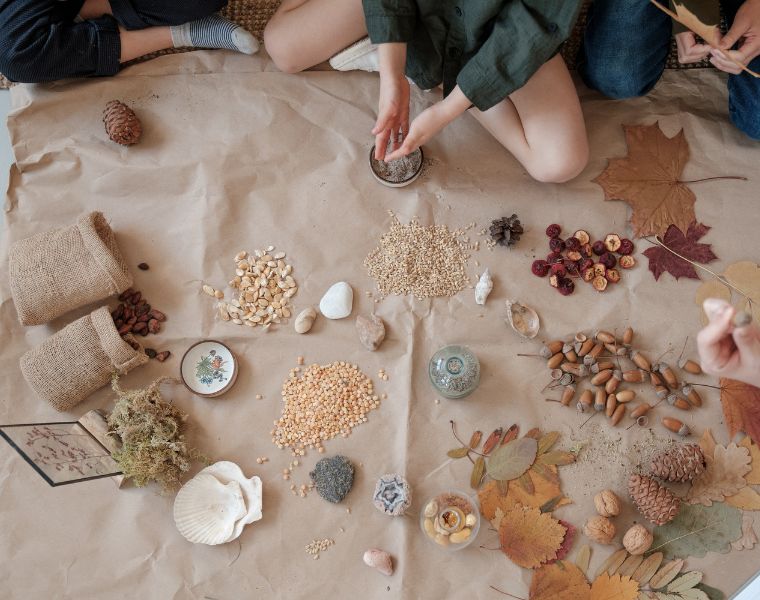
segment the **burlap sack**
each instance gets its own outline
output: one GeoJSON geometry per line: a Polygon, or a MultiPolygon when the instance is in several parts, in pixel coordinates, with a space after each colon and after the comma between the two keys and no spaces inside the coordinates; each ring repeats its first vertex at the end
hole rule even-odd
{"type": "Polygon", "coordinates": [[[150,360],[143,351],[134,349],[120,337],[107,307],[102,307],[70,324],[35,348],[24,354],[21,359],[21,370],[28,383],[40,397],[48,402],[58,411],[67,411],[94,392],[110,382],[113,371],[124,374],[150,360]]]}
{"type": "Polygon", "coordinates": [[[22,325],[33,325],[45,323],[67,312],[124,291],[132,285],[133,278],[117,246],[113,232],[102,213],[92,212],[79,218],[76,224],[65,228],[54,229],[17,242],[10,248],[9,265],[11,292],[22,325]]]}

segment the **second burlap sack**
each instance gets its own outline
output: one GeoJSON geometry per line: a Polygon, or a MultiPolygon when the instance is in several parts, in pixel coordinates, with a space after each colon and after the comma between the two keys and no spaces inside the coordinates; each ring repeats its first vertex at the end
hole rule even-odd
{"type": "Polygon", "coordinates": [[[51,404],[57,411],[67,411],[96,391],[110,382],[113,372],[124,374],[150,360],[142,350],[136,350],[120,336],[107,307],[102,307],[72,323],[21,357],[21,370],[27,381],[39,397],[51,404]]]}
{"type": "Polygon", "coordinates": [[[22,325],[35,325],[45,323],[72,310],[122,292],[132,285],[133,278],[119,250],[112,230],[101,212],[92,212],[79,218],[76,224],[63,228],[54,229],[17,242],[10,248],[9,259],[10,284],[14,302],[22,325]]]}

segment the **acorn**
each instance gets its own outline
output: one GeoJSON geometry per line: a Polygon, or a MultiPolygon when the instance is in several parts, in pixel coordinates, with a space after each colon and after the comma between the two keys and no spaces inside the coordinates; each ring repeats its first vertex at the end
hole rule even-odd
{"type": "Polygon", "coordinates": [[[651,404],[646,403],[642,403],[635,408],[631,413],[631,417],[635,419],[648,413],[652,408],[651,404]]]}
{"type": "Polygon", "coordinates": [[[605,390],[608,394],[616,392],[622,380],[622,372],[619,370],[615,370],[612,377],[606,382],[605,386],[605,390]]]}
{"type": "Polygon", "coordinates": [[[649,373],[651,385],[656,387],[659,386],[665,386],[665,382],[659,373],[653,371],[649,373]]]}
{"type": "Polygon", "coordinates": [[[582,342],[580,349],[577,352],[579,357],[584,357],[595,347],[595,342],[591,339],[587,339],[582,342]]]}
{"type": "Polygon", "coordinates": [[[629,326],[630,327],[627,327],[623,335],[623,342],[626,346],[631,344],[633,339],[634,333],[633,329],[629,326]]]}
{"type": "Polygon", "coordinates": [[[593,403],[593,393],[589,390],[584,390],[581,395],[577,404],[576,407],[579,412],[587,412],[591,407],[593,403]]]}
{"type": "Polygon", "coordinates": [[[626,410],[625,404],[619,404],[615,410],[611,418],[611,422],[613,426],[617,426],[622,419],[625,414],[626,410]]]}
{"type": "Polygon", "coordinates": [[[686,400],[682,398],[676,393],[671,393],[667,396],[666,400],[670,405],[682,410],[691,410],[691,405],[686,400]]]}
{"type": "Polygon", "coordinates": [[[562,374],[559,380],[559,384],[564,386],[565,385],[569,385],[574,383],[575,381],[575,376],[569,373],[562,373],[562,374]]]}
{"type": "Polygon", "coordinates": [[[613,416],[613,415],[616,410],[618,404],[615,394],[608,394],[606,401],[606,409],[605,413],[608,418],[613,416]]]}
{"type": "Polygon", "coordinates": [[[595,359],[598,359],[599,355],[603,352],[604,348],[604,347],[603,343],[598,343],[590,350],[589,354],[595,359]]]}
{"type": "Polygon", "coordinates": [[[598,412],[605,410],[607,403],[607,396],[603,389],[598,389],[595,394],[594,409],[598,412]]]}
{"type": "Polygon", "coordinates": [[[578,356],[575,351],[571,344],[565,344],[562,349],[564,355],[567,360],[573,363],[578,363],[578,356]]]}
{"type": "Polygon", "coordinates": [[[669,392],[668,388],[667,388],[663,386],[655,386],[655,393],[657,397],[657,398],[661,400],[666,398],[670,392],[669,392]]]}
{"type": "Polygon", "coordinates": [[[690,436],[690,428],[681,421],[677,419],[668,417],[664,417],[662,420],[662,423],[665,428],[677,434],[682,437],[690,436]]]}
{"type": "Polygon", "coordinates": [[[566,373],[570,373],[578,377],[584,377],[588,375],[588,369],[585,365],[581,365],[577,363],[565,362],[559,367],[566,373]]]}
{"type": "Polygon", "coordinates": [[[564,342],[560,340],[556,340],[551,342],[545,343],[540,352],[540,355],[544,358],[548,359],[560,352],[564,346],[564,342]]]}
{"type": "Polygon", "coordinates": [[[646,371],[651,371],[651,363],[643,354],[638,351],[633,351],[631,354],[631,360],[640,368],[646,371]]]}
{"type": "Polygon", "coordinates": [[[677,377],[673,371],[667,363],[660,362],[654,366],[653,370],[659,372],[665,380],[668,386],[672,388],[676,388],[680,386],[677,377]]]}
{"type": "Polygon", "coordinates": [[[575,394],[576,389],[574,385],[566,385],[563,391],[561,399],[561,404],[564,406],[569,406],[575,394]]]}
{"type": "Polygon", "coordinates": [[[557,352],[548,360],[547,365],[549,369],[553,369],[559,367],[563,362],[565,358],[561,352],[557,352]]]}
{"type": "Polygon", "coordinates": [[[603,343],[608,343],[613,344],[617,341],[614,335],[607,331],[601,330],[596,333],[595,338],[599,341],[603,343]]]}
{"type": "Polygon", "coordinates": [[[678,363],[678,367],[689,373],[697,375],[702,374],[702,370],[700,365],[696,362],[692,360],[688,359],[681,359],[678,363]]]}
{"type": "Polygon", "coordinates": [[[611,361],[604,361],[592,365],[591,368],[592,373],[598,373],[605,370],[610,370],[615,368],[615,364],[611,361]]]}
{"type": "Polygon", "coordinates": [[[591,382],[592,385],[599,386],[604,384],[612,378],[614,371],[610,370],[604,370],[593,376],[591,382]]]}
{"type": "Polygon", "coordinates": [[[694,387],[688,384],[684,384],[681,389],[681,393],[684,395],[691,405],[695,407],[699,407],[703,404],[701,396],[698,393],[694,388],[694,387]]]}
{"type": "Polygon", "coordinates": [[[733,321],[734,326],[737,328],[741,328],[747,326],[752,322],[753,318],[751,314],[745,311],[740,311],[735,314],[733,321]]]}
{"type": "Polygon", "coordinates": [[[632,390],[622,390],[624,391],[617,392],[616,395],[618,403],[626,403],[632,401],[636,396],[636,392],[632,390]]]}
{"type": "Polygon", "coordinates": [[[590,354],[586,354],[588,355],[583,356],[583,364],[589,367],[591,367],[596,364],[596,359],[592,356],[590,354]]]}
{"type": "Polygon", "coordinates": [[[644,381],[645,372],[640,369],[634,369],[623,372],[623,377],[624,381],[632,383],[640,383],[644,381]]]}

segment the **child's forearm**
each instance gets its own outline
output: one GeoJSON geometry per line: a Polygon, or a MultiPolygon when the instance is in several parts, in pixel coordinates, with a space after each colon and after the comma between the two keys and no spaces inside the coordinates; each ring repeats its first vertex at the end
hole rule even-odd
{"type": "Polygon", "coordinates": [[[407,43],[383,43],[378,46],[380,69],[380,73],[381,77],[396,77],[405,73],[407,47],[407,43]]]}
{"type": "Polygon", "coordinates": [[[443,111],[447,118],[447,122],[450,122],[462,114],[472,106],[472,104],[462,91],[458,85],[457,85],[446,98],[443,99],[440,104],[443,111]]]}

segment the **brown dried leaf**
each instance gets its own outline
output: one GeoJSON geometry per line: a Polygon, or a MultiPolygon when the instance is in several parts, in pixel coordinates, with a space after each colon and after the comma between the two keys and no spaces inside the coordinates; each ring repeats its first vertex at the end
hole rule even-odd
{"type": "Polygon", "coordinates": [[[696,197],[681,179],[682,172],[689,157],[689,150],[683,130],[671,138],[665,136],[657,123],[647,126],[624,126],[628,150],[628,157],[609,159],[607,168],[593,181],[603,188],[606,200],[623,200],[632,206],[631,221],[635,236],[663,235],[672,223],[682,231],[687,231],[689,224],[696,220],[694,209],[696,197]]]}
{"type": "Polygon", "coordinates": [[[529,600],[590,600],[590,588],[581,569],[569,562],[559,561],[536,569],[533,575],[529,592],[529,600]]]}
{"type": "Polygon", "coordinates": [[[758,539],[753,527],[753,517],[750,515],[743,515],[742,520],[742,536],[737,540],[731,543],[732,550],[743,550],[752,549],[758,541],[758,539]]]}
{"type": "Polygon", "coordinates": [[[693,482],[692,486],[686,496],[686,501],[690,504],[701,504],[705,506],[711,506],[713,502],[721,502],[728,496],[734,495],[747,485],[744,476],[751,470],[749,450],[732,443],[727,447],[717,444],[712,455],[705,455],[706,468],[703,474],[693,482]]]}
{"type": "MultiPolygon", "coordinates": [[[[563,499],[564,497],[560,495],[553,498],[549,500],[545,503],[539,507],[540,512],[544,513],[545,512],[551,512],[555,510],[563,499]]],[[[568,525],[565,526],[569,529],[568,525]]],[[[573,530],[574,533],[574,527],[573,530]]]]}
{"type": "Polygon", "coordinates": [[[483,456],[479,456],[473,465],[473,469],[471,475],[470,485],[474,490],[479,488],[485,473],[485,460],[483,456]]]}
{"type": "Polygon", "coordinates": [[[559,479],[556,465],[547,465],[541,462],[535,462],[529,470],[542,478],[559,486],[559,479]]]}
{"type": "Polygon", "coordinates": [[[540,454],[537,460],[543,464],[550,465],[565,466],[576,462],[576,455],[570,452],[555,450],[556,451],[547,452],[543,454],[540,454]]]}
{"type": "Polygon", "coordinates": [[[525,492],[531,495],[535,493],[535,486],[533,485],[533,481],[528,471],[522,475],[517,479],[518,484],[522,487],[525,492]]]}
{"type": "Polygon", "coordinates": [[[461,448],[456,448],[448,451],[446,455],[453,459],[458,459],[463,458],[467,456],[470,448],[464,447],[459,447],[461,448]]]}
{"type": "Polygon", "coordinates": [[[657,281],[663,273],[668,272],[677,280],[681,277],[699,279],[696,268],[686,260],[677,256],[674,252],[694,262],[706,264],[717,259],[710,245],[698,241],[708,232],[710,228],[697,222],[691,224],[685,233],[673,224],[669,226],[661,242],[667,247],[658,246],[647,249],[643,253],[649,260],[649,268],[657,281]]]}
{"type": "Polygon", "coordinates": [[[628,556],[628,552],[623,548],[621,548],[607,558],[598,569],[596,573],[597,578],[605,572],[609,574],[615,573],[620,566],[625,561],[628,556]]]}
{"type": "Polygon", "coordinates": [[[501,550],[516,564],[524,568],[537,568],[543,563],[555,559],[565,537],[566,528],[547,513],[542,513],[536,508],[523,507],[518,505],[506,512],[500,522],[499,527],[499,535],[501,550]]]}
{"type": "Polygon", "coordinates": [[[541,436],[541,431],[537,428],[532,428],[526,433],[524,437],[527,438],[532,438],[538,440],[539,440],[541,436]]]}
{"type": "Polygon", "coordinates": [[[616,573],[624,577],[629,577],[633,578],[632,576],[634,572],[642,563],[644,559],[643,555],[631,555],[626,559],[622,565],[618,569],[616,573]]]}
{"type": "Polygon", "coordinates": [[[583,574],[586,576],[589,566],[591,554],[591,548],[587,545],[583,545],[579,550],[574,561],[583,574]]]}
{"type": "Polygon", "coordinates": [[[472,435],[469,444],[469,448],[475,450],[479,444],[482,438],[482,431],[476,430],[472,435]]]}
{"type": "Polygon", "coordinates": [[[497,428],[491,433],[484,444],[483,449],[483,454],[489,455],[491,452],[497,445],[501,439],[503,431],[503,428],[497,428]]]}
{"type": "MultiPolygon", "coordinates": [[[[530,471],[528,473],[531,478],[534,488],[534,493],[529,493],[515,480],[509,482],[489,481],[479,488],[478,495],[481,512],[486,519],[490,520],[494,518],[497,508],[506,511],[517,505],[529,506],[539,508],[557,496],[562,496],[562,500],[556,506],[570,505],[571,500],[563,496],[561,488],[558,483],[549,482],[530,471]],[[507,487],[506,493],[501,493],[500,484],[507,487]]],[[[557,467],[548,467],[556,471],[557,467]]]]}
{"type": "Polygon", "coordinates": [[[638,582],[642,586],[648,583],[660,567],[664,556],[662,552],[655,552],[647,557],[634,572],[631,576],[631,578],[638,582]]]}
{"type": "Polygon", "coordinates": [[[504,435],[504,437],[501,441],[501,446],[502,446],[518,438],[519,432],[519,427],[517,424],[513,424],[513,425],[509,427],[504,435]]]}
{"type": "Polygon", "coordinates": [[[591,600],[637,600],[639,590],[638,584],[629,577],[622,577],[618,575],[609,576],[606,572],[593,581],[591,588],[591,600]]]}
{"type": "Polygon", "coordinates": [[[665,564],[649,581],[649,586],[653,589],[659,589],[665,586],[675,578],[681,570],[684,564],[684,559],[677,559],[665,564]]]}
{"type": "Polygon", "coordinates": [[[760,444],[760,388],[727,378],[720,378],[721,400],[726,425],[729,431],[729,435],[732,439],[739,431],[743,431],[756,443],[760,444]]]}
{"type": "Polygon", "coordinates": [[[726,504],[747,511],[756,511],[760,510],[760,495],[757,491],[750,487],[746,486],[736,494],[725,499],[726,504]]]}
{"type": "Polygon", "coordinates": [[[543,435],[539,440],[537,453],[540,455],[547,452],[555,445],[559,438],[560,433],[555,431],[543,435]]]}

